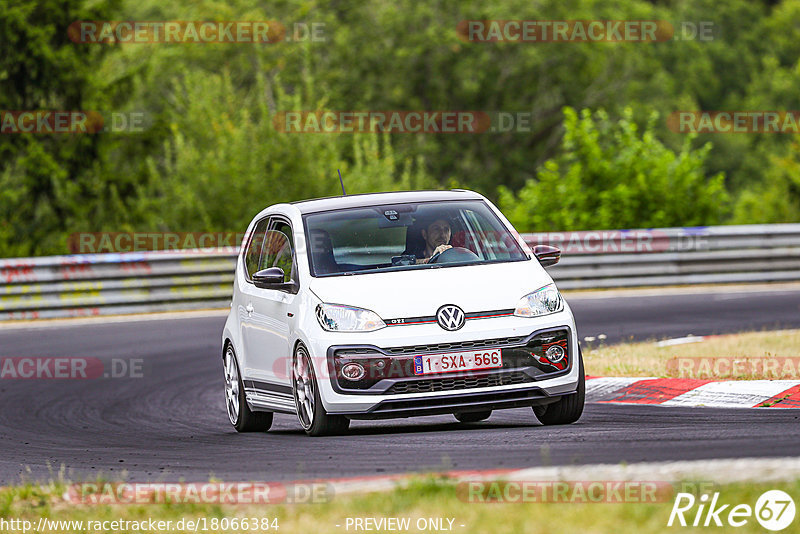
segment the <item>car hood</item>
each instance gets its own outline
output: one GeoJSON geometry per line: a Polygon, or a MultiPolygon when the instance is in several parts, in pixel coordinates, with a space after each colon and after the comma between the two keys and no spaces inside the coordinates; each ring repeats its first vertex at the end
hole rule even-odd
{"type": "Polygon", "coordinates": [[[462,308],[466,313],[507,309],[513,309],[521,297],[553,281],[536,259],[525,261],[480,265],[470,265],[329,277],[313,278],[309,288],[325,303],[343,304],[372,310],[384,319],[432,316],[443,304],[455,304],[462,308]]]}

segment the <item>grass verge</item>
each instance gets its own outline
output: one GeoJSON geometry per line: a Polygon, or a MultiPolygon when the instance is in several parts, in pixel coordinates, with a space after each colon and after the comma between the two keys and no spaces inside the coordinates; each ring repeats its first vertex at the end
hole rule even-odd
{"type": "MultiPolygon", "coordinates": [[[[674,503],[674,494],[654,503],[572,503],[468,503],[465,495],[452,480],[429,477],[410,482],[406,487],[383,493],[337,496],[322,504],[253,506],[178,504],[101,505],[75,505],[62,501],[63,487],[55,485],[47,487],[25,486],[0,489],[0,519],[28,520],[35,525],[41,516],[57,521],[170,520],[174,526],[182,519],[204,520],[210,525],[213,518],[259,518],[278,519],[272,528],[218,528],[208,531],[221,532],[341,533],[356,531],[353,527],[347,528],[347,518],[409,518],[411,527],[407,532],[418,532],[417,520],[445,518],[442,525],[449,526],[447,519],[452,519],[452,532],[475,533],[604,533],[635,532],[644,534],[664,532],[674,503]]],[[[800,480],[793,482],[763,484],[745,483],[714,486],[710,491],[719,493],[719,503],[746,504],[754,508],[759,496],[767,490],[780,489],[797,500],[800,495],[800,480]]],[[[746,524],[733,530],[742,533],[765,532],[753,516],[746,524]]],[[[195,532],[173,528],[166,530],[119,528],[115,532],[195,532]]],[[[62,530],[49,529],[44,532],[96,532],[85,524],[62,530]]],[[[682,532],[707,532],[709,527],[671,527],[682,532]]],[[[798,518],[783,533],[800,532],[798,518]]],[[[691,524],[697,510],[696,506],[685,514],[691,524]]],[[[725,525],[722,529],[710,527],[714,530],[726,531],[732,527],[725,525]]],[[[697,483],[689,487],[703,487],[697,483]]]]}
{"type": "Polygon", "coordinates": [[[721,358],[745,360],[777,360],[774,366],[742,365],[737,368],[728,365],[728,375],[719,378],[746,379],[797,379],[797,364],[783,373],[786,358],[800,359],[800,330],[783,330],[779,331],[745,333],[707,337],[699,342],[659,347],[653,342],[642,342],[603,346],[584,345],[583,350],[586,373],[593,376],[653,376],[657,377],[676,376],[675,370],[668,368],[668,362],[674,358],[721,358]]]}

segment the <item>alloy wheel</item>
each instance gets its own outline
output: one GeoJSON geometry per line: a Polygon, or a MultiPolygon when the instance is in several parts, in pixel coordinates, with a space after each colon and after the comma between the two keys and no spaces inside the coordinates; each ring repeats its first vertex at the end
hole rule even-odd
{"type": "Polygon", "coordinates": [[[228,347],[226,351],[224,364],[225,380],[225,386],[226,406],[230,421],[235,426],[238,420],[240,408],[239,403],[239,376],[232,348],[228,347]]]}
{"type": "Polygon", "coordinates": [[[298,417],[304,429],[310,428],[313,424],[315,403],[314,384],[311,367],[308,355],[301,347],[297,352],[293,368],[293,388],[294,398],[297,409],[298,417]]]}

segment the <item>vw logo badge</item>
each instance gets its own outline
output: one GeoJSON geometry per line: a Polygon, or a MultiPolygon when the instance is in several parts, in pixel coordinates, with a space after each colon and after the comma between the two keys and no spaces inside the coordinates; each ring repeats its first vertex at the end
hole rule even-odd
{"type": "Polygon", "coordinates": [[[463,327],[465,323],[465,315],[462,309],[454,305],[444,305],[437,310],[436,318],[440,327],[446,330],[453,331],[457,330],[463,327]]]}

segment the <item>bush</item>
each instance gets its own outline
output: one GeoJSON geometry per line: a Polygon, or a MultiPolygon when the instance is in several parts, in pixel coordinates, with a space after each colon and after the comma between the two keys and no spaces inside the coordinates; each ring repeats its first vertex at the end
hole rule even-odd
{"type": "Polygon", "coordinates": [[[708,179],[704,175],[704,164],[712,145],[708,144],[698,149],[691,149],[692,136],[686,139],[680,152],[676,153],[663,145],[653,134],[657,114],[652,114],[644,131],[640,134],[630,109],[625,109],[622,119],[613,123],[602,109],[594,114],[584,109],[580,115],[572,108],[563,109],[565,129],[560,156],[547,161],[516,195],[504,186],[499,189],[500,207],[520,231],[577,230],[589,229],[707,225],[720,223],[729,207],[722,172],[708,179]]]}
{"type": "Polygon", "coordinates": [[[150,190],[141,197],[152,205],[149,210],[157,218],[152,225],[175,231],[236,231],[244,228],[256,213],[271,204],[341,194],[337,169],[341,169],[348,194],[424,187],[433,183],[425,175],[421,164],[396,158],[388,135],[360,134],[355,136],[319,133],[281,133],[273,125],[274,113],[260,96],[272,92],[279,109],[302,109],[302,102],[298,96],[287,96],[260,76],[251,91],[234,88],[228,73],[212,75],[188,71],[183,74],[172,93],[175,105],[169,116],[171,134],[165,142],[162,156],[151,156],[147,162],[150,190]]]}
{"type": "Polygon", "coordinates": [[[743,191],[737,200],[734,210],[733,222],[739,224],[762,223],[792,223],[800,221],[800,145],[793,143],[785,156],[772,158],[771,165],[766,166],[765,179],[759,184],[750,187],[743,191]]]}

